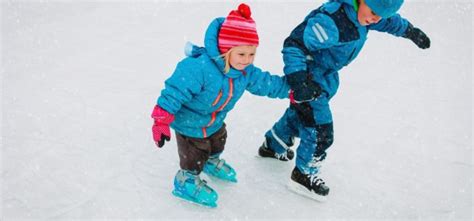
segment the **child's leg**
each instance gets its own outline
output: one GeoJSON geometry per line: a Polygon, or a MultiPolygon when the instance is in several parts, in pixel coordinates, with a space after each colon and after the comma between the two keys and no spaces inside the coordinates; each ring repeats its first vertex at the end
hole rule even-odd
{"type": "Polygon", "coordinates": [[[220,155],[224,150],[226,142],[227,137],[226,124],[224,123],[222,127],[215,133],[211,136],[209,138],[211,142],[211,157],[220,155]]]}
{"type": "Polygon", "coordinates": [[[178,148],[178,152],[180,160],[180,165],[181,169],[194,172],[195,174],[199,174],[203,169],[205,163],[208,159],[210,155],[211,151],[211,141],[206,138],[195,138],[189,137],[176,133],[176,137],[178,148]]]}
{"type": "Polygon", "coordinates": [[[297,168],[304,173],[309,174],[313,174],[317,173],[321,163],[326,157],[326,150],[332,145],[333,141],[333,123],[326,124],[318,125],[314,128],[308,127],[304,127],[300,130],[301,138],[300,144],[297,149],[297,155],[296,164],[297,168]]]}
{"type": "Polygon", "coordinates": [[[301,137],[300,143],[297,149],[296,167],[304,174],[313,174],[318,172],[311,166],[312,159],[313,161],[313,156],[316,150],[317,132],[316,128],[312,127],[300,127],[300,139],[301,137]]]}
{"type": "Polygon", "coordinates": [[[317,146],[314,155],[315,157],[320,159],[321,161],[325,159],[326,154],[326,150],[331,146],[334,140],[333,122],[330,123],[326,124],[317,125],[316,129],[317,131],[317,146]]]}
{"type": "Polygon", "coordinates": [[[287,151],[294,143],[294,137],[299,136],[297,125],[299,121],[297,117],[296,113],[292,108],[287,108],[285,113],[274,125],[270,130],[266,132],[265,137],[266,137],[267,147],[277,153],[283,153],[287,151]]]}
{"type": "Polygon", "coordinates": [[[318,125],[315,127],[303,127],[300,131],[301,137],[301,141],[297,151],[296,167],[292,170],[291,179],[289,183],[289,188],[296,192],[318,200],[324,201],[329,192],[329,188],[321,177],[319,171],[321,164],[326,156],[326,150],[332,143],[333,138],[332,123],[322,125],[318,125]]]}
{"type": "Polygon", "coordinates": [[[174,180],[174,186],[173,195],[189,201],[211,207],[216,207],[218,196],[216,192],[212,188],[208,186],[206,181],[201,180],[200,173],[203,169],[204,165],[208,159],[211,152],[211,143],[209,139],[205,138],[204,139],[187,137],[176,132],[176,138],[178,146],[178,152],[180,160],[180,165],[181,169],[177,173],[174,180]]]}
{"type": "Polygon", "coordinates": [[[227,163],[224,159],[220,158],[220,155],[224,150],[227,137],[226,125],[225,124],[215,133],[209,137],[211,144],[211,151],[209,159],[206,162],[203,169],[204,172],[209,175],[221,179],[232,182],[237,182],[235,170],[227,163]]]}
{"type": "MultiPolygon", "coordinates": [[[[331,109],[329,103],[330,99],[335,95],[338,89],[339,85],[339,74],[336,72],[331,72],[326,74],[322,77],[316,79],[323,79],[317,82],[321,84],[321,85],[325,93],[315,101],[310,102],[310,108],[304,109],[303,107],[298,109],[303,111],[298,112],[300,119],[305,118],[313,118],[314,125],[310,125],[313,127],[316,129],[316,141],[315,143],[316,147],[314,150],[314,156],[317,161],[323,161],[326,156],[326,151],[332,144],[334,139],[333,134],[333,121],[331,109]]],[[[310,138],[312,143],[313,137],[310,138]]],[[[312,150],[314,148],[309,148],[312,150]]]]}
{"type": "Polygon", "coordinates": [[[320,200],[324,200],[325,196],[329,194],[329,187],[325,183],[318,172],[322,163],[326,156],[326,150],[333,144],[333,124],[332,115],[329,104],[329,101],[335,94],[339,85],[338,72],[325,75],[323,80],[319,81],[325,93],[315,101],[308,103],[293,105],[301,121],[300,134],[301,141],[297,149],[297,153],[296,166],[292,172],[291,179],[289,185],[290,189],[307,196],[320,200]]]}
{"type": "MultiPolygon", "coordinates": [[[[301,172],[308,174],[313,174],[317,173],[320,162],[326,157],[326,150],[333,144],[333,130],[332,115],[328,101],[325,97],[311,102],[311,109],[304,114],[308,115],[312,115],[315,125],[309,126],[305,125],[300,128],[300,137],[301,139],[300,144],[297,149],[297,158],[296,162],[297,168],[301,170],[301,172]]],[[[302,120],[302,116],[298,117],[302,120]]]]}

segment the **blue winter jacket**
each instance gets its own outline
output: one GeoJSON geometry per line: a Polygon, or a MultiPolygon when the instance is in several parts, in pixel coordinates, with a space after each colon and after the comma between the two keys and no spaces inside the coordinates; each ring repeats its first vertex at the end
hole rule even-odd
{"type": "Polygon", "coordinates": [[[186,136],[198,138],[204,138],[210,136],[223,126],[223,122],[227,114],[234,106],[246,90],[255,95],[266,96],[273,98],[287,98],[289,90],[285,77],[276,76],[262,70],[252,65],[250,65],[242,71],[231,68],[229,72],[224,75],[224,61],[220,56],[217,43],[217,38],[219,30],[225,18],[216,18],[209,26],[205,35],[205,48],[195,46],[187,53],[188,57],[179,62],[172,76],[165,81],[165,87],[157,101],[158,105],[170,113],[175,115],[175,119],[171,126],[175,131],[186,136]]]}
{"type": "Polygon", "coordinates": [[[324,76],[335,73],[355,59],[361,50],[366,40],[369,30],[374,30],[382,32],[387,32],[396,36],[402,36],[405,32],[408,26],[408,21],[397,14],[393,16],[379,21],[378,23],[366,26],[360,25],[357,19],[357,12],[354,6],[354,0],[333,0],[324,4],[320,7],[309,14],[301,24],[296,27],[285,41],[282,52],[285,65],[284,70],[285,75],[311,72],[314,80],[319,83],[326,93],[327,99],[330,99],[336,92],[338,86],[338,82],[331,82],[331,79],[337,80],[339,78],[327,78],[324,76]]]}

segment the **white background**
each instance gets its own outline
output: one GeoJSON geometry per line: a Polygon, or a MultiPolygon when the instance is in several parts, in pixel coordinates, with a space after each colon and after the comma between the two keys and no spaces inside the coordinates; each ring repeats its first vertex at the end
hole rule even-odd
{"type": "MultiPolygon", "coordinates": [[[[245,94],[227,118],[229,137],[223,157],[237,169],[239,183],[231,184],[209,179],[209,185],[219,193],[218,208],[210,209],[185,202],[171,196],[173,177],[179,168],[175,137],[161,149],[155,148],[151,136],[151,112],[167,77],[172,73],[177,62],[184,58],[183,50],[186,40],[202,46],[204,32],[212,18],[228,15],[241,1],[176,2],[172,1],[1,1],[1,71],[2,89],[1,148],[2,220],[35,219],[191,219],[252,220],[256,219],[369,220],[472,220],[472,166],[472,1],[449,1],[408,1],[399,12],[431,37],[432,44],[429,50],[420,50],[409,40],[373,32],[357,60],[340,72],[341,86],[332,103],[336,138],[323,169],[323,176],[331,190],[327,203],[321,203],[296,195],[285,188],[295,162],[278,162],[256,157],[257,150],[263,141],[263,135],[283,113],[288,104],[288,100],[276,100],[245,94]]],[[[281,52],[283,41],[311,10],[319,6],[323,1],[249,1],[257,24],[261,42],[255,64],[265,70],[282,75],[281,52]]]]}

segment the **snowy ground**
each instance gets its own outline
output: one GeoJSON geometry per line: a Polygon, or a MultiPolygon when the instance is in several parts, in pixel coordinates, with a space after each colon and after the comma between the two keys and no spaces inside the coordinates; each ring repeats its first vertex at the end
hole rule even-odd
{"type": "MultiPolygon", "coordinates": [[[[367,45],[357,60],[341,72],[341,87],[332,104],[335,122],[335,140],[324,168],[324,178],[332,190],[327,203],[320,203],[298,196],[287,190],[286,185],[295,161],[285,163],[257,158],[256,153],[265,132],[283,112],[288,102],[284,100],[272,100],[246,94],[227,118],[229,137],[224,157],[237,169],[239,182],[235,185],[210,180],[209,184],[218,191],[220,197],[217,209],[208,209],[178,200],[171,195],[172,180],[178,167],[176,144],[174,139],[162,149],[154,148],[150,130],[152,122],[149,116],[165,80],[183,56],[183,46],[186,41],[202,44],[204,30],[214,17],[224,16],[239,3],[208,2],[132,1],[1,1],[1,105],[2,111],[1,126],[1,220],[36,219],[156,219],[251,220],[255,219],[380,220],[472,220],[473,173],[472,148],[472,0],[436,1],[408,1],[400,12],[432,37],[432,49],[422,51],[408,40],[371,32],[367,45]]],[[[311,9],[316,8],[322,1],[250,1],[261,38],[256,65],[275,73],[281,73],[283,67],[280,51],[283,40],[311,9]]]]}

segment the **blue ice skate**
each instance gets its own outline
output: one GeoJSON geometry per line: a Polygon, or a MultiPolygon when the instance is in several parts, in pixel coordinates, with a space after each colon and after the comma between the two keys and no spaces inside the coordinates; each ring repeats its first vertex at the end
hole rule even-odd
{"type": "Polygon", "coordinates": [[[207,161],[202,171],[211,176],[216,177],[223,180],[236,183],[237,181],[236,177],[236,173],[234,169],[222,159],[221,158],[220,160],[218,156],[211,156],[207,161]]]}
{"type": "Polygon", "coordinates": [[[195,203],[213,208],[217,206],[217,202],[218,196],[216,192],[212,188],[208,186],[206,181],[200,179],[199,175],[194,174],[189,171],[183,170],[179,170],[175,177],[174,182],[174,189],[172,193],[173,195],[178,197],[195,203]]]}

